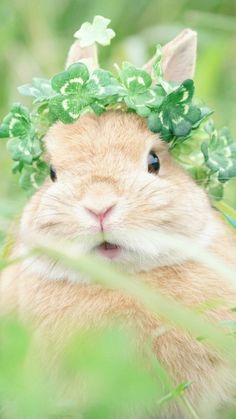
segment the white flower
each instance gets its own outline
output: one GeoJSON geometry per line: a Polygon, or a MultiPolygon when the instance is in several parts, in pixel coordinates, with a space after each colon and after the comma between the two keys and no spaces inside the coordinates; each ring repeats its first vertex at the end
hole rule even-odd
{"type": "Polygon", "coordinates": [[[107,19],[101,16],[95,16],[92,24],[88,22],[84,23],[81,27],[74,35],[75,38],[79,39],[81,47],[87,47],[92,45],[96,43],[100,44],[104,46],[109,45],[111,40],[115,36],[115,32],[111,29],[106,27],[110,24],[110,19],[107,19]]]}

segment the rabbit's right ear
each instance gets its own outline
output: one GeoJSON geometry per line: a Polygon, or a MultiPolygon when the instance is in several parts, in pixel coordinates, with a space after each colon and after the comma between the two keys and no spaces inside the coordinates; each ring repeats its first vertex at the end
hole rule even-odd
{"type": "MultiPolygon", "coordinates": [[[[184,29],[178,36],[168,43],[162,48],[162,67],[164,74],[165,79],[168,81],[178,82],[182,82],[186,79],[193,79],[195,70],[196,59],[197,41],[197,33],[190,29],[184,29]]],[[[153,58],[143,67],[149,74],[152,70],[152,68],[155,58],[153,58]]]]}
{"type": "Polygon", "coordinates": [[[86,63],[88,67],[92,70],[98,67],[98,64],[97,49],[95,44],[91,46],[82,48],[79,41],[78,40],[74,42],[70,48],[67,59],[66,64],[66,68],[67,68],[71,65],[78,62],[82,62],[86,63]]]}

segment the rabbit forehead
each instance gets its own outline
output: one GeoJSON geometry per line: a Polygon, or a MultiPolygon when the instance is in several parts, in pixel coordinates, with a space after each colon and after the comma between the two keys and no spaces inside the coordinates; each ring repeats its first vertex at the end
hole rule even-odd
{"type": "Polygon", "coordinates": [[[68,161],[71,163],[83,160],[96,155],[103,157],[105,154],[119,151],[127,158],[135,162],[139,162],[153,145],[157,151],[165,152],[166,147],[157,136],[149,131],[144,120],[136,115],[115,111],[106,112],[99,117],[91,114],[85,114],[75,123],[66,125],[61,123],[58,123],[51,127],[45,139],[46,146],[53,163],[62,166],[68,161]]]}

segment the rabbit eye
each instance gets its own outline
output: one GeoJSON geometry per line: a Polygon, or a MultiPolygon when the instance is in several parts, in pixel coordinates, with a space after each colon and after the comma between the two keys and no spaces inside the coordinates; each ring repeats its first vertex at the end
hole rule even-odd
{"type": "Polygon", "coordinates": [[[158,157],[152,150],[149,154],[148,159],[148,171],[151,173],[158,173],[160,168],[160,162],[158,157]]]}
{"type": "Polygon", "coordinates": [[[57,179],[56,169],[51,165],[50,166],[50,177],[53,182],[55,182],[57,179]]]}

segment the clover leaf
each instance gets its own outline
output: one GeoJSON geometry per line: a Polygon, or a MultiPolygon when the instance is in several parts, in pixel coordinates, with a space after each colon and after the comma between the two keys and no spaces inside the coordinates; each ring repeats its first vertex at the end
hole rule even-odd
{"type": "Polygon", "coordinates": [[[130,93],[135,94],[144,92],[151,86],[152,82],[151,76],[145,71],[141,69],[138,69],[128,63],[124,63],[123,68],[120,73],[120,78],[123,83],[130,93]]]}
{"type": "Polygon", "coordinates": [[[35,102],[42,101],[46,100],[52,97],[55,93],[52,88],[51,84],[51,80],[44,79],[36,77],[32,79],[32,84],[26,84],[18,87],[18,92],[24,96],[30,96],[35,98],[35,102]]]}
{"type": "Polygon", "coordinates": [[[13,138],[9,140],[7,144],[7,148],[11,156],[14,161],[21,161],[19,162],[30,164],[42,154],[42,151],[41,144],[38,138],[36,136],[32,138],[30,137],[22,139],[23,138],[13,138]]]}
{"type": "Polygon", "coordinates": [[[30,133],[31,129],[31,120],[30,115],[28,109],[19,103],[15,103],[12,108],[8,115],[4,118],[0,127],[0,138],[9,138],[18,137],[23,138],[27,137],[30,133]]]}
{"type": "Polygon", "coordinates": [[[110,24],[110,20],[98,15],[94,17],[92,24],[88,22],[84,23],[81,27],[74,35],[75,38],[79,39],[81,47],[87,47],[92,45],[96,43],[100,44],[104,46],[109,45],[111,40],[115,36],[115,32],[111,29],[106,27],[110,24]]]}
{"type": "Polygon", "coordinates": [[[26,191],[29,196],[39,189],[42,184],[49,173],[49,168],[47,164],[47,163],[40,159],[39,159],[31,165],[25,165],[21,173],[19,181],[21,187],[26,191]]]}
{"type": "Polygon", "coordinates": [[[76,97],[76,95],[72,95],[65,97],[61,95],[59,95],[54,98],[54,99],[50,101],[50,111],[57,116],[57,118],[65,124],[73,122],[78,119],[78,118],[81,114],[83,109],[87,107],[91,101],[88,100],[88,98],[76,97]]]}
{"type": "Polygon", "coordinates": [[[2,124],[0,128],[0,137],[8,137],[9,139],[7,146],[13,160],[29,164],[40,156],[42,152],[41,144],[32,126],[31,118],[29,112],[27,108],[19,104],[14,104],[10,112],[3,120],[2,124]]]}
{"type": "Polygon", "coordinates": [[[113,74],[108,71],[101,69],[95,69],[90,77],[89,81],[88,81],[86,86],[89,96],[98,99],[103,99],[112,96],[117,95],[122,93],[122,88],[119,82],[114,78],[113,74]]]}
{"type": "Polygon", "coordinates": [[[82,112],[86,110],[90,107],[98,114],[105,110],[105,106],[110,102],[108,98],[115,96],[122,90],[120,85],[111,73],[101,69],[96,69],[90,76],[87,66],[83,63],[77,63],[70,66],[69,69],[53,77],[52,82],[52,87],[58,94],[50,99],[49,106],[51,113],[57,116],[58,119],[65,123],[69,123],[75,121],[80,116],[82,112]]]}
{"type": "Polygon", "coordinates": [[[88,106],[92,102],[90,97],[86,93],[85,85],[89,78],[89,72],[85,64],[81,63],[77,63],[70,66],[68,70],[65,71],[58,74],[52,78],[52,87],[58,94],[50,99],[49,106],[51,112],[60,120],[65,123],[69,123],[74,121],[80,116],[82,109],[88,106]]]}
{"type": "Polygon", "coordinates": [[[210,198],[216,201],[219,201],[223,199],[224,193],[224,184],[220,182],[217,176],[217,175],[211,173],[208,178],[208,182],[205,188],[210,198]]]}
{"type": "Polygon", "coordinates": [[[166,81],[164,78],[164,72],[162,66],[162,48],[160,44],[158,44],[156,48],[156,51],[153,59],[152,72],[152,76],[153,80],[157,81],[159,86],[163,89],[166,94],[168,94],[172,92],[177,86],[175,82],[166,81]]]}
{"type": "Polygon", "coordinates": [[[218,131],[214,127],[213,123],[209,122],[206,126],[205,129],[209,136],[209,140],[202,143],[201,148],[204,158],[206,166],[209,168],[211,172],[217,174],[218,181],[222,183],[226,182],[233,177],[236,177],[236,143],[227,128],[224,128],[218,131]]]}
{"type": "MultiPolygon", "coordinates": [[[[160,133],[161,137],[166,141],[175,144],[176,140],[182,139],[182,141],[188,138],[192,130],[198,127],[202,120],[210,114],[210,111],[193,104],[192,100],[194,92],[194,81],[189,79],[184,81],[181,85],[165,96],[162,103],[157,111],[155,110],[149,115],[148,124],[150,130],[156,133],[160,133]]],[[[164,87],[159,86],[160,89],[164,87]]]]}
{"type": "Polygon", "coordinates": [[[32,118],[27,108],[17,103],[13,105],[13,106],[9,114],[4,118],[0,128],[0,138],[9,138],[7,144],[7,148],[13,160],[16,162],[13,167],[13,173],[26,173],[31,168],[36,166],[39,159],[43,151],[41,141],[37,134],[35,129],[32,124],[32,118]]]}
{"type": "Polygon", "coordinates": [[[163,81],[163,71],[161,62],[162,58],[162,48],[160,44],[158,44],[156,48],[156,51],[153,59],[152,72],[154,80],[157,77],[159,84],[162,79],[163,81]]]}
{"type": "Polygon", "coordinates": [[[150,109],[159,105],[160,103],[160,99],[156,94],[155,90],[151,88],[152,84],[152,79],[150,75],[145,71],[141,69],[138,69],[131,65],[127,63],[125,63],[122,70],[120,72],[120,79],[123,85],[124,89],[121,95],[126,103],[127,107],[137,112],[137,114],[141,116],[146,117],[150,114],[150,109]]]}
{"type": "Polygon", "coordinates": [[[83,86],[89,78],[89,72],[86,65],[82,63],[75,63],[69,67],[69,69],[65,71],[58,74],[52,78],[52,87],[56,92],[64,95],[69,94],[73,94],[77,93],[81,91],[83,86]]]}

